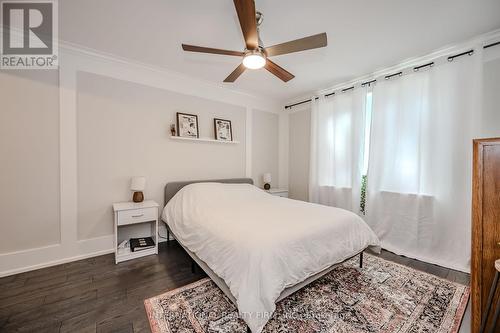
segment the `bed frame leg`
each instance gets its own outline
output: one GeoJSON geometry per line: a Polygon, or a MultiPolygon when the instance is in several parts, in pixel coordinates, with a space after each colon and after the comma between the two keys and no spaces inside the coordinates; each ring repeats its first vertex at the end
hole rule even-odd
{"type": "Polygon", "coordinates": [[[360,258],[359,267],[362,268],[363,268],[363,252],[360,253],[360,258]]]}

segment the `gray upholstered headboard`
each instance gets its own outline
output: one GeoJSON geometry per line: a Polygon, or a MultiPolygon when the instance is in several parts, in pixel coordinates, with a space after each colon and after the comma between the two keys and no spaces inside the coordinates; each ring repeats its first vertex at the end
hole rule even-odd
{"type": "Polygon", "coordinates": [[[254,184],[253,179],[249,178],[231,178],[233,179],[228,179],[206,180],[182,181],[167,183],[165,187],[164,196],[164,204],[166,205],[173,196],[180,190],[185,186],[194,183],[212,182],[221,183],[226,183],[237,184],[239,183],[254,184]]]}

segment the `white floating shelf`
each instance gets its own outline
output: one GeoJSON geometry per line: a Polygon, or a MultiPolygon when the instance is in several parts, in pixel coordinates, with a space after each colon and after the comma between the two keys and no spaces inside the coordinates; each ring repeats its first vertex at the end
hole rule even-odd
{"type": "Polygon", "coordinates": [[[169,137],[173,140],[186,141],[190,141],[203,142],[212,143],[231,144],[238,144],[241,142],[237,141],[226,141],[218,140],[207,138],[197,138],[183,137],[175,136],[171,136],[169,137]]]}

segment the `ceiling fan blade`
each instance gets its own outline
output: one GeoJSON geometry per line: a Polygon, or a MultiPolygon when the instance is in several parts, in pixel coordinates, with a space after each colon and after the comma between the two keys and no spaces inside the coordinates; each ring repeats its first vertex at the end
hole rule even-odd
{"type": "Polygon", "coordinates": [[[268,59],[266,61],[265,69],[267,70],[282,80],[282,81],[287,82],[294,78],[295,76],[284,69],[275,63],[268,59]]]}
{"type": "Polygon", "coordinates": [[[246,48],[249,50],[253,50],[257,49],[258,45],[258,38],[256,18],[256,13],[254,0],[233,0],[237,13],[243,35],[245,40],[246,48]]]}
{"type": "Polygon", "coordinates": [[[204,47],[196,46],[192,45],[182,44],[182,47],[184,51],[194,52],[205,53],[222,55],[237,56],[244,56],[244,52],[226,50],[213,48],[204,47]]]}
{"type": "Polygon", "coordinates": [[[312,49],[319,48],[327,46],[327,35],[328,34],[324,33],[319,34],[279,44],[266,48],[265,49],[267,56],[274,56],[292,53],[312,49]]]}
{"type": "Polygon", "coordinates": [[[242,64],[241,64],[223,81],[226,82],[233,82],[245,71],[246,67],[242,64]]]}

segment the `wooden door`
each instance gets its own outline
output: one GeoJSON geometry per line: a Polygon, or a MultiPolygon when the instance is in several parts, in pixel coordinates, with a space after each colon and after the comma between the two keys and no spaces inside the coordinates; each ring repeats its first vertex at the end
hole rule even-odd
{"type": "MultiPolygon", "coordinates": [[[[472,291],[472,332],[478,332],[484,312],[489,292],[495,273],[494,264],[495,260],[500,259],[500,139],[474,140],[474,167],[473,184],[472,263],[471,271],[472,277],[471,285],[472,291]]],[[[493,304],[494,306],[500,294],[497,290],[493,304]]],[[[495,309],[493,308],[490,313],[490,319],[495,309]]]]}

